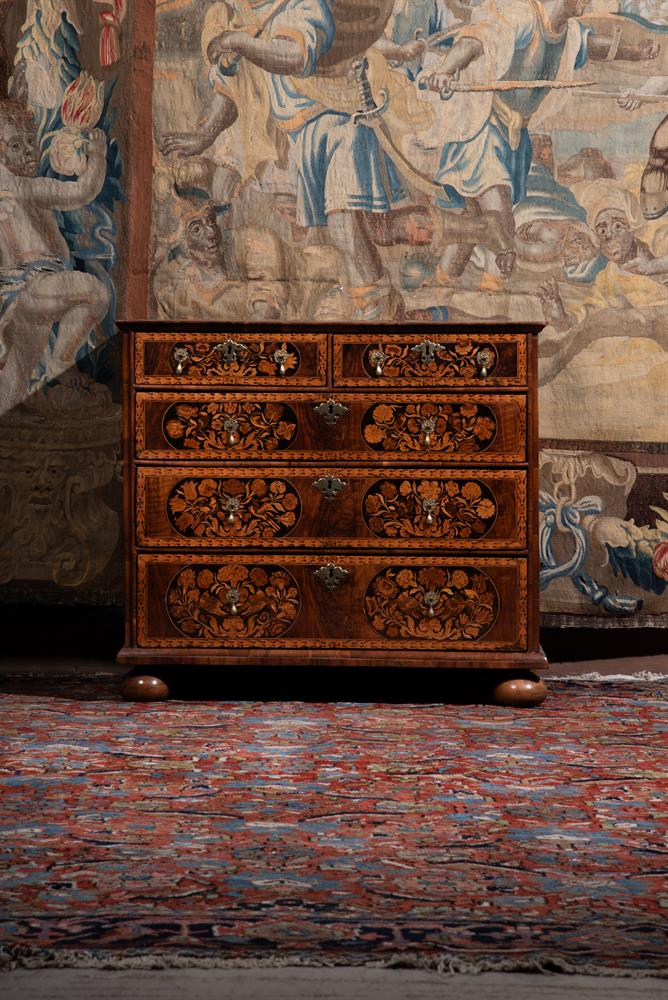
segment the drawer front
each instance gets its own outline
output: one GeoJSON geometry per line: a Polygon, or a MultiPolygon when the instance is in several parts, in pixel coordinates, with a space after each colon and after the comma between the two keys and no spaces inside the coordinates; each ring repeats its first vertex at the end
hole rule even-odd
{"type": "Polygon", "coordinates": [[[332,397],[320,393],[283,395],[194,393],[179,397],[171,393],[136,393],[136,453],[138,458],[179,461],[205,459],[224,461],[254,460],[311,461],[369,461],[372,457],[383,461],[433,463],[520,463],[525,461],[526,403],[525,395],[445,394],[433,395],[391,394],[381,403],[376,395],[337,393],[332,397]]]}
{"type": "Polygon", "coordinates": [[[526,472],[522,470],[441,470],[338,468],[311,468],[297,472],[291,467],[228,468],[224,474],[206,467],[165,468],[137,467],[137,545],[148,547],[213,548],[307,548],[328,546],[376,548],[414,548],[477,550],[526,547],[526,472]]]}
{"type": "Polygon", "coordinates": [[[409,557],[349,556],[330,552],[310,555],[214,556],[208,553],[185,555],[150,554],[138,556],[138,643],[140,647],[227,648],[289,648],[453,650],[526,650],[527,586],[526,562],[522,559],[409,557]]]}
{"type": "Polygon", "coordinates": [[[137,384],[153,386],[213,386],[236,385],[279,386],[290,384],[305,386],[323,385],[326,381],[327,351],[327,335],[294,334],[286,338],[274,333],[241,333],[237,336],[209,334],[182,334],[144,332],[135,334],[135,380],[137,384]]]}
{"type": "Polygon", "coordinates": [[[337,336],[334,346],[334,384],[344,386],[368,386],[372,384],[394,386],[471,386],[489,385],[494,387],[526,385],[527,369],[526,336],[519,334],[439,335],[433,339],[416,334],[383,334],[377,339],[371,334],[337,336]]]}

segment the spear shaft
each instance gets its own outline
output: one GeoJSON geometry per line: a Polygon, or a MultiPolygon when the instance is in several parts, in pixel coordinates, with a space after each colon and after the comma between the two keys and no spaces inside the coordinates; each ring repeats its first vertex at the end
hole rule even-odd
{"type": "Polygon", "coordinates": [[[471,83],[463,82],[453,79],[449,84],[449,90],[455,93],[496,92],[501,92],[519,89],[554,89],[552,90],[590,87],[594,85],[594,81],[564,80],[513,80],[491,81],[484,83],[471,83]]]}

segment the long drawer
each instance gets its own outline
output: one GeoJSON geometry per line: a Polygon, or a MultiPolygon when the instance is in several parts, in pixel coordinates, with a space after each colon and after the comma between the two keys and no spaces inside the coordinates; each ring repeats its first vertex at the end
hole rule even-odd
{"type": "Polygon", "coordinates": [[[233,548],[301,548],[329,546],[376,548],[501,549],[523,549],[526,545],[526,507],[527,473],[523,470],[488,470],[384,468],[309,468],[296,471],[291,467],[229,467],[223,474],[206,466],[174,467],[137,466],[136,513],[137,544],[144,547],[233,548]]]}
{"type": "Polygon", "coordinates": [[[526,338],[520,334],[491,334],[484,332],[474,335],[449,334],[427,337],[418,333],[370,333],[362,334],[342,334],[334,340],[334,384],[344,386],[388,386],[475,387],[478,383],[495,387],[516,387],[525,385],[527,380],[526,338]]]}
{"type": "Polygon", "coordinates": [[[296,393],[288,395],[255,393],[185,393],[136,392],[136,455],[138,459],[173,461],[212,459],[227,461],[251,460],[314,461],[363,461],[376,460],[401,462],[513,464],[526,461],[526,396],[522,394],[393,394],[380,403],[376,394],[350,393],[296,393]]]}
{"type": "Polygon", "coordinates": [[[134,376],[137,385],[174,387],[251,385],[260,386],[317,386],[326,384],[327,338],[325,334],[290,334],[286,336],[270,331],[263,333],[249,333],[241,331],[238,335],[198,334],[163,332],[138,332],[135,337],[134,376]]]}
{"type": "Polygon", "coordinates": [[[139,554],[137,567],[138,639],[139,647],[319,649],[526,650],[527,572],[525,559],[416,557],[375,555],[347,556],[331,552],[321,555],[216,556],[210,554],[139,554]]]}

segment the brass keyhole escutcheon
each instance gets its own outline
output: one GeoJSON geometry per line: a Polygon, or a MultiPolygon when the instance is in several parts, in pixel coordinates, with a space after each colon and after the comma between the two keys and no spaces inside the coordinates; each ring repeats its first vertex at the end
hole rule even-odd
{"type": "Polygon", "coordinates": [[[330,399],[314,407],[314,412],[320,416],[328,427],[332,427],[336,425],[341,416],[348,412],[348,408],[343,404],[332,399],[330,399]]]}
{"type": "Polygon", "coordinates": [[[314,572],[314,577],[328,590],[333,591],[347,578],[349,574],[347,570],[342,567],[330,562],[314,572]]]}
{"type": "Polygon", "coordinates": [[[321,477],[314,481],[312,485],[321,493],[325,500],[332,502],[343,489],[347,488],[347,482],[338,477],[329,475],[325,477],[321,477]]]}

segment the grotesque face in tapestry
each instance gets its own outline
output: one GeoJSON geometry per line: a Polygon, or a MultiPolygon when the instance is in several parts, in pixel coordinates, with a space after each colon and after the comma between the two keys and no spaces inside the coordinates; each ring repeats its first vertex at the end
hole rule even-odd
{"type": "Polygon", "coordinates": [[[605,209],[598,213],[595,222],[595,231],[602,253],[611,261],[617,264],[623,264],[636,256],[635,243],[635,238],[627,218],[619,209],[605,209]]]}
{"type": "Polygon", "coordinates": [[[189,214],[184,223],[183,230],[186,249],[189,256],[196,262],[206,267],[220,267],[222,263],[223,248],[221,235],[217,222],[216,213],[213,204],[207,203],[202,208],[189,214]]]}
{"type": "Polygon", "coordinates": [[[36,132],[31,116],[18,101],[11,99],[0,100],[0,162],[14,175],[24,177],[35,177],[39,166],[40,155],[37,143],[36,132]]]}
{"type": "Polygon", "coordinates": [[[33,558],[44,558],[62,537],[66,527],[65,498],[66,482],[71,473],[67,469],[67,459],[64,453],[29,449],[24,455],[13,460],[16,471],[12,478],[17,485],[17,511],[21,511],[19,522],[14,525],[14,540],[22,545],[26,553],[33,558]]]}
{"type": "Polygon", "coordinates": [[[561,248],[561,257],[564,267],[574,268],[587,263],[597,256],[598,251],[591,236],[584,226],[578,227],[570,225],[564,236],[561,248]]]}

